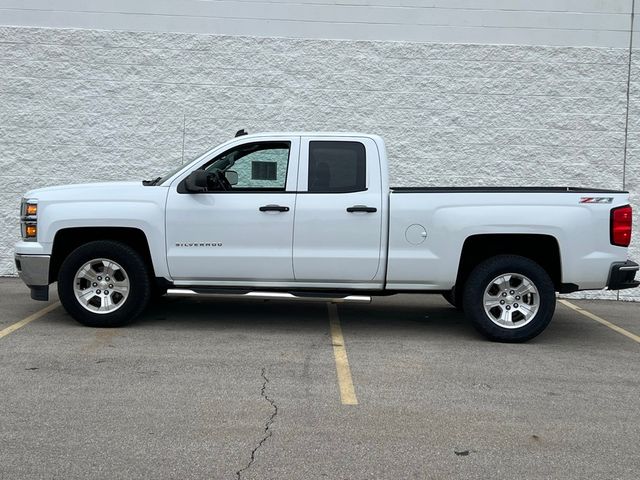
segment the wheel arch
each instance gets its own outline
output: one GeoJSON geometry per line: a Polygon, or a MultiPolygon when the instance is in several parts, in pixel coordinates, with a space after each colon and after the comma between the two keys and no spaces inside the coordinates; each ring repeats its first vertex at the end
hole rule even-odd
{"type": "Polygon", "coordinates": [[[467,237],[463,245],[459,262],[456,279],[456,290],[461,291],[470,273],[478,264],[487,259],[499,255],[518,255],[532,260],[539,264],[550,276],[556,290],[562,292],[575,290],[572,285],[562,284],[562,275],[561,252],[558,240],[551,235],[541,234],[478,234],[467,237]]]}
{"type": "Polygon", "coordinates": [[[80,246],[92,241],[103,240],[108,240],[117,241],[126,244],[131,247],[139,253],[148,267],[151,276],[155,278],[155,272],[148,241],[146,234],[141,229],[130,227],[72,227],[60,229],[55,235],[52,250],[49,272],[49,283],[56,281],[60,268],[65,258],[74,250],[80,246]]]}

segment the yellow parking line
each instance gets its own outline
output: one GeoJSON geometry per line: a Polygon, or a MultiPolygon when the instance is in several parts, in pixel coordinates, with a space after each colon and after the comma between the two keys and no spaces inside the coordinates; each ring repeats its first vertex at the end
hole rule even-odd
{"type": "Polygon", "coordinates": [[[341,401],[343,405],[356,405],[358,404],[353,383],[347,355],[346,348],[338,315],[336,305],[330,303],[328,306],[330,325],[330,330],[336,366],[338,380],[340,391],[341,401]]]}
{"type": "Polygon", "coordinates": [[[0,339],[8,335],[31,322],[40,318],[56,308],[61,305],[58,301],[27,317],[7,327],[0,331],[0,339]]]}
{"type": "Polygon", "coordinates": [[[566,306],[589,318],[594,320],[607,327],[639,343],[640,343],[640,336],[630,332],[586,310],[564,299],[560,299],[559,301],[566,306]]]}

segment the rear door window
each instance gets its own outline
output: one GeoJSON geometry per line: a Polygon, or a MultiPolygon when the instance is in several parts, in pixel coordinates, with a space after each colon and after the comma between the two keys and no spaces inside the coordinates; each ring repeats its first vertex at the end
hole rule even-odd
{"type": "Polygon", "coordinates": [[[366,190],[366,158],[365,147],[362,143],[353,141],[310,141],[309,146],[308,191],[316,193],[354,192],[366,190]]]}

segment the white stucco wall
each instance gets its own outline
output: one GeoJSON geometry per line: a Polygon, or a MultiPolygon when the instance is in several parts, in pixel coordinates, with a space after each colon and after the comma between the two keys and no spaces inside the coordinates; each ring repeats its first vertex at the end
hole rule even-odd
{"type": "MultiPolygon", "coordinates": [[[[471,0],[310,2],[206,1],[91,2],[69,1],[0,1],[0,37],[0,269],[0,274],[14,274],[11,246],[18,236],[17,209],[21,193],[30,188],[61,183],[155,177],[182,161],[183,136],[185,160],[233,135],[236,130],[359,130],[382,134],[388,142],[393,185],[578,185],[621,189],[623,181],[631,1],[471,0]]],[[[638,156],[640,149],[640,105],[634,80],[640,71],[633,67],[627,182],[637,205],[640,194],[638,156]]],[[[637,239],[632,254],[640,258],[637,239]]]]}

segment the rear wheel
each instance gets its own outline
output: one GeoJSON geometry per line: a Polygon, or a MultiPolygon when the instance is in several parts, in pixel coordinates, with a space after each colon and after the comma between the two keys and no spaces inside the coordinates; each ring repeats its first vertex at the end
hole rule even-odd
{"type": "Polygon", "coordinates": [[[527,258],[513,255],[502,255],[488,259],[477,266],[470,275],[466,283],[464,297],[464,307],[466,315],[477,330],[491,340],[505,342],[524,342],[538,335],[547,327],[554,313],[556,300],[554,285],[546,271],[535,262],[527,258]]]}
{"type": "Polygon", "coordinates": [[[62,263],[58,277],[58,291],[61,302],[69,314],[82,324],[94,327],[117,327],[127,324],[143,311],[150,298],[150,284],[148,270],[142,257],[128,245],[113,241],[94,241],[77,248],[62,263]]]}

